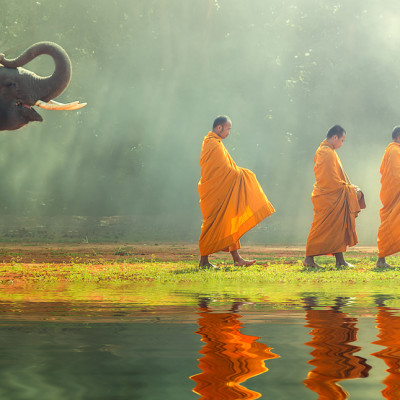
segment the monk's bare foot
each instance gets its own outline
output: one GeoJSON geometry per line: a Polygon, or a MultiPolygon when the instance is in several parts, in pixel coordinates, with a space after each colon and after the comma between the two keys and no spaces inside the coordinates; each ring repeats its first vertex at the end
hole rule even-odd
{"type": "Polygon", "coordinates": [[[217,266],[216,266],[209,262],[209,256],[207,255],[205,256],[201,256],[199,264],[199,268],[202,269],[209,269],[218,270],[221,269],[217,266]]]}
{"type": "Polygon", "coordinates": [[[336,262],[336,268],[354,268],[354,265],[351,264],[343,260],[344,261],[338,262],[336,262]]]}
{"type": "Polygon", "coordinates": [[[377,260],[376,267],[381,268],[393,268],[393,266],[387,263],[386,264],[385,258],[380,258],[377,260]]]}
{"type": "Polygon", "coordinates": [[[344,257],[342,252],[338,253],[334,253],[334,255],[336,259],[336,268],[354,268],[354,265],[351,264],[345,261],[344,257]]]}
{"type": "Polygon", "coordinates": [[[321,266],[316,263],[315,262],[313,258],[314,257],[308,256],[304,259],[303,266],[307,267],[316,268],[322,268],[321,266]]]}
{"type": "Polygon", "coordinates": [[[200,262],[199,264],[199,268],[202,269],[207,269],[220,270],[220,267],[217,266],[210,263],[211,262],[203,263],[200,262]]]}
{"type": "Polygon", "coordinates": [[[246,260],[242,258],[235,260],[234,263],[235,266],[249,266],[253,265],[256,261],[257,260],[246,260]]]}
{"type": "Polygon", "coordinates": [[[314,262],[305,264],[307,263],[303,262],[303,266],[313,268],[323,268],[318,264],[314,262]]]}

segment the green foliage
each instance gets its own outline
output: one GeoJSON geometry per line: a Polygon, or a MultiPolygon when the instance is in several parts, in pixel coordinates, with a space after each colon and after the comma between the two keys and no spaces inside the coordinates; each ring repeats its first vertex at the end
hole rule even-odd
{"type": "MultiPolygon", "coordinates": [[[[379,203],[379,162],[393,125],[398,124],[399,85],[396,59],[399,21],[399,2],[392,0],[379,3],[375,1],[271,0],[236,1],[174,0],[99,0],[37,1],[1,1],[0,29],[0,51],[14,57],[34,41],[51,40],[61,44],[71,56],[73,67],[72,82],[60,101],[85,100],[89,106],[78,112],[56,114],[43,111],[44,122],[30,125],[20,132],[2,134],[0,138],[0,215],[34,216],[73,215],[149,215],[158,220],[171,219],[174,223],[170,230],[188,238],[185,230],[189,226],[191,239],[198,235],[199,217],[198,197],[195,188],[199,176],[198,159],[202,139],[216,114],[223,112],[231,115],[234,123],[232,134],[226,144],[238,164],[253,170],[279,213],[248,236],[269,243],[304,243],[312,215],[310,197],[313,181],[312,163],[314,151],[331,125],[341,123],[349,134],[340,157],[352,180],[366,191],[368,209],[359,217],[364,226],[360,237],[375,241],[379,203]]],[[[51,72],[52,64],[43,56],[31,65],[38,74],[51,72]]]]}

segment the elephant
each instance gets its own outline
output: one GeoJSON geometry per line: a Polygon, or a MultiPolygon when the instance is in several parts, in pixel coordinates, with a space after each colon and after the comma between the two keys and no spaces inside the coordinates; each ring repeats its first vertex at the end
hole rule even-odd
{"type": "Polygon", "coordinates": [[[14,59],[6,59],[4,54],[0,54],[0,130],[17,130],[32,121],[43,121],[43,118],[32,108],[35,106],[51,110],[73,110],[78,109],[86,105],[86,103],[75,102],[64,104],[52,100],[61,94],[67,87],[70,81],[72,71],[70,58],[64,49],[56,43],[50,42],[40,42],[31,46],[27,49],[18,57],[14,59]],[[53,59],[56,66],[52,75],[45,77],[38,76],[33,72],[21,67],[36,57],[43,54],[50,55],[53,59]]]}

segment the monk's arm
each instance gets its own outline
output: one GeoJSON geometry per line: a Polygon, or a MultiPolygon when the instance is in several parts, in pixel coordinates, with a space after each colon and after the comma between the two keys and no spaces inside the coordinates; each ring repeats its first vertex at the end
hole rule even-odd
{"type": "Polygon", "coordinates": [[[231,172],[238,173],[239,173],[240,168],[239,168],[230,156],[228,152],[222,143],[218,143],[218,145],[215,145],[213,149],[213,159],[216,165],[220,168],[226,172],[233,173],[231,172]]]}
{"type": "Polygon", "coordinates": [[[391,174],[393,183],[397,186],[398,184],[400,187],[400,148],[395,148],[391,153],[389,156],[388,163],[389,163],[388,170],[391,174]]]}
{"type": "Polygon", "coordinates": [[[240,170],[230,156],[222,144],[215,140],[211,140],[213,141],[208,142],[205,148],[201,158],[200,164],[202,168],[202,178],[206,179],[206,180],[216,176],[225,175],[225,174],[235,172],[236,174],[240,170]]]}
{"type": "Polygon", "coordinates": [[[316,155],[315,166],[314,170],[318,187],[328,190],[335,190],[339,189],[345,185],[347,185],[346,181],[342,179],[338,172],[339,165],[335,154],[332,150],[328,149],[323,149],[316,155]]]}

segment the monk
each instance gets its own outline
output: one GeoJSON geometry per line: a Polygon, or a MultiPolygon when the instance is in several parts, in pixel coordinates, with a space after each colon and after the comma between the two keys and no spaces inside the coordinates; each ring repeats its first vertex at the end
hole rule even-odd
{"type": "Polygon", "coordinates": [[[388,145],[385,151],[380,168],[381,178],[381,186],[380,197],[382,204],[380,212],[381,223],[378,232],[378,258],[376,266],[380,268],[388,268],[393,267],[386,262],[385,257],[389,256],[400,251],[400,126],[396,126],[392,132],[392,137],[393,141],[388,145]]]}
{"type": "Polygon", "coordinates": [[[379,331],[378,338],[380,339],[371,343],[385,347],[383,349],[370,355],[383,359],[388,368],[386,369],[387,377],[381,382],[386,386],[382,391],[382,398],[389,400],[396,400],[400,399],[400,317],[397,315],[399,310],[386,307],[383,301],[380,299],[376,301],[378,306],[378,311],[376,320],[379,331]]]}
{"type": "Polygon", "coordinates": [[[232,123],[228,116],[220,116],[215,119],[212,129],[204,139],[200,156],[201,178],[198,185],[200,204],[203,220],[199,242],[199,247],[201,256],[199,267],[219,269],[209,262],[209,255],[219,251],[230,251],[235,266],[249,266],[255,263],[255,260],[244,260],[239,253],[241,236],[275,211],[258,182],[254,173],[249,170],[237,166],[222,143],[225,138],[230,134],[232,123]]]}
{"type": "Polygon", "coordinates": [[[329,309],[315,309],[313,306],[315,302],[313,298],[306,298],[306,315],[307,327],[313,329],[310,333],[312,340],[304,344],[313,348],[311,355],[314,358],[307,363],[316,367],[308,373],[307,377],[304,381],[305,386],[319,395],[318,399],[344,400],[350,398],[345,389],[340,384],[341,381],[351,380],[355,379],[368,377],[371,366],[367,364],[366,359],[354,354],[361,350],[361,347],[351,344],[357,340],[357,335],[358,329],[356,326],[358,320],[339,310],[344,303],[343,299],[338,297],[335,302],[336,304],[329,309]]]}
{"type": "Polygon", "coordinates": [[[360,210],[357,195],[358,188],[351,184],[343,169],[341,162],[335,150],[342,146],[346,137],[346,132],[341,126],[336,125],[329,129],[326,138],[320,145],[315,154],[314,161],[314,169],[316,180],[311,197],[313,203],[314,217],[308,237],[306,248],[306,257],[304,261],[305,266],[321,268],[314,260],[314,256],[332,254],[336,256],[336,267],[352,267],[352,265],[346,262],[343,255],[348,246],[354,246],[358,241],[355,226],[355,219],[360,210]]]}
{"type": "Polygon", "coordinates": [[[265,364],[266,360],[278,358],[280,356],[272,352],[272,348],[258,341],[259,337],[247,335],[242,333],[241,315],[234,313],[213,312],[208,307],[206,302],[200,304],[198,324],[200,329],[195,333],[200,335],[204,346],[199,352],[202,356],[199,360],[199,367],[202,372],[189,378],[197,383],[193,391],[201,396],[200,400],[235,400],[240,399],[253,400],[261,397],[260,393],[247,388],[241,384],[253,377],[264,373],[269,370],[265,364]]]}

